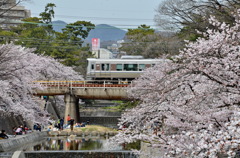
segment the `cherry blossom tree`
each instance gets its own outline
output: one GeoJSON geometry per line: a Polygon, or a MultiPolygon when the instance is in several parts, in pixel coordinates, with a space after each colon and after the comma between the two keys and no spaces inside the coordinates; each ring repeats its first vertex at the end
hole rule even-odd
{"type": "Polygon", "coordinates": [[[142,102],[136,107],[125,112],[122,116],[119,125],[127,127],[117,135],[113,139],[119,143],[132,142],[137,140],[141,140],[149,144],[153,147],[164,153],[166,157],[217,157],[220,155],[227,155],[233,158],[239,148],[240,134],[239,136],[240,127],[239,120],[240,110],[239,106],[240,102],[240,26],[239,16],[240,12],[235,15],[237,20],[233,26],[218,22],[214,17],[209,18],[210,23],[216,27],[216,30],[209,29],[203,34],[204,38],[200,38],[195,42],[188,42],[185,49],[181,51],[180,55],[171,62],[167,61],[147,70],[140,78],[135,81],[134,86],[129,89],[130,96],[142,102]]]}
{"type": "Polygon", "coordinates": [[[32,81],[41,80],[79,80],[83,78],[72,69],[72,68],[64,66],[52,58],[34,54],[34,49],[30,49],[15,45],[11,43],[11,44],[0,45],[0,112],[5,115],[10,114],[21,115],[24,119],[39,122],[43,122],[48,120],[47,116],[47,112],[39,106],[40,104],[38,97],[33,96],[34,93],[33,88],[37,86],[40,88],[40,85],[32,84],[31,85],[32,81]]]}

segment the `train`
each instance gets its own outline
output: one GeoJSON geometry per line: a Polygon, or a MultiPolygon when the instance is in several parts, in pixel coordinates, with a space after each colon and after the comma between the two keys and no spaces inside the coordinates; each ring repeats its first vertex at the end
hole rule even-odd
{"type": "Polygon", "coordinates": [[[164,59],[145,59],[140,56],[133,57],[131,56],[123,56],[122,58],[118,59],[103,59],[91,58],[87,58],[88,65],[87,68],[86,79],[89,80],[115,80],[130,81],[137,78],[143,73],[145,69],[153,66],[160,62],[164,62],[164,59]]]}

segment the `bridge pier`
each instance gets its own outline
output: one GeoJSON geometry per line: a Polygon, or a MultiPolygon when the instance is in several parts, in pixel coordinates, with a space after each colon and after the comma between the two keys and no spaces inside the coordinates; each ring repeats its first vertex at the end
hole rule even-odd
{"type": "Polygon", "coordinates": [[[75,95],[69,94],[65,94],[64,98],[65,106],[65,115],[64,120],[66,125],[67,122],[67,118],[68,114],[70,115],[72,119],[74,119],[75,124],[76,123],[80,123],[79,120],[80,122],[79,106],[79,100],[75,95]]]}

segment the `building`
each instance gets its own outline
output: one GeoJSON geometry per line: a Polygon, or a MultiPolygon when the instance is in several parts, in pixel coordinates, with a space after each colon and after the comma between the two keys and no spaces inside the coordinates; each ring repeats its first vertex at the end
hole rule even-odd
{"type": "Polygon", "coordinates": [[[17,5],[16,0],[0,0],[0,27],[4,30],[9,30],[11,26],[17,26],[19,23],[19,21],[25,18],[27,18],[31,16],[31,14],[29,10],[26,10],[24,6],[19,6],[17,5]]]}
{"type": "Polygon", "coordinates": [[[118,40],[117,43],[112,44],[111,46],[107,46],[107,49],[111,51],[113,54],[113,58],[121,58],[122,55],[126,55],[127,53],[123,51],[120,51],[120,47],[122,47],[122,43],[124,43],[124,40],[118,40]]]}
{"type": "Polygon", "coordinates": [[[98,38],[92,38],[92,54],[93,54],[95,58],[104,59],[111,59],[113,56],[112,52],[109,51],[109,50],[102,48],[100,48],[100,39],[98,38]]]}
{"type": "Polygon", "coordinates": [[[107,46],[107,49],[113,52],[120,52],[119,49],[121,46],[122,48],[122,43],[124,43],[124,40],[118,40],[117,43],[112,44],[111,46],[107,46]]]}
{"type": "Polygon", "coordinates": [[[109,59],[113,58],[113,56],[112,52],[109,51],[109,50],[102,48],[97,49],[99,50],[92,50],[92,54],[93,53],[95,58],[104,59],[109,59]]]}

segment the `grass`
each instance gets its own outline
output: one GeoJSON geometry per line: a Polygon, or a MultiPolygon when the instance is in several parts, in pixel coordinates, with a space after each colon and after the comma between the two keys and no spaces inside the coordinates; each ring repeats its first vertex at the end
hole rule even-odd
{"type": "MultiPolygon", "coordinates": [[[[98,125],[86,125],[86,127],[74,127],[73,131],[77,132],[75,131],[90,132],[101,132],[99,133],[108,132],[115,132],[118,130],[110,128],[98,125]]],[[[72,129],[66,129],[63,131],[69,131],[72,129]]]]}
{"type": "Polygon", "coordinates": [[[127,102],[123,102],[118,104],[120,105],[108,107],[104,107],[104,109],[107,109],[116,111],[120,111],[121,112],[127,109],[130,109],[136,107],[139,103],[139,101],[131,101],[127,102]]]}
{"type": "Polygon", "coordinates": [[[104,107],[103,108],[103,109],[107,109],[114,112],[115,111],[122,111],[122,108],[119,104],[118,106],[104,107]]]}
{"type": "Polygon", "coordinates": [[[115,103],[119,103],[117,104],[123,103],[125,102],[118,100],[116,100],[111,102],[115,103]]]}

